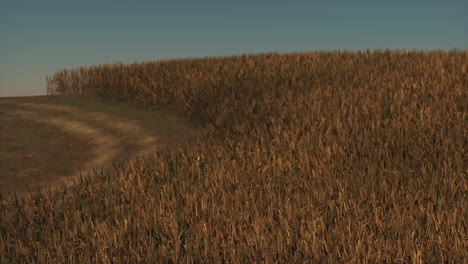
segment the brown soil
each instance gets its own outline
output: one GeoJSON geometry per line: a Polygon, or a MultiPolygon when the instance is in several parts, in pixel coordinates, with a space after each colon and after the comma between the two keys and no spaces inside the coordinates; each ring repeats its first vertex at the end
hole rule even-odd
{"type": "Polygon", "coordinates": [[[112,103],[104,103],[93,98],[61,97],[56,98],[38,97],[28,98],[0,99],[0,138],[1,142],[0,155],[0,195],[5,196],[13,193],[26,194],[33,190],[73,184],[80,175],[86,175],[94,169],[110,168],[112,164],[139,155],[144,155],[161,149],[165,147],[174,147],[182,143],[194,141],[196,137],[196,129],[188,125],[187,121],[172,112],[162,110],[154,111],[142,111],[127,105],[112,103]]]}

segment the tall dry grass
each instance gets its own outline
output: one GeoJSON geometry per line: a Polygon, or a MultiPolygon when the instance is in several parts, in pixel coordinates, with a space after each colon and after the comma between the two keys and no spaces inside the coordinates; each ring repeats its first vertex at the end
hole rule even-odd
{"type": "Polygon", "coordinates": [[[467,161],[468,138],[468,53],[465,49],[451,52],[435,51],[312,52],[307,53],[247,55],[232,57],[160,61],[128,65],[100,65],[60,71],[51,78],[58,93],[78,93],[131,102],[149,107],[172,106],[203,126],[204,142],[134,160],[115,167],[113,171],[98,171],[72,188],[66,188],[1,205],[0,232],[0,262],[48,263],[183,263],[256,263],[465,263],[468,259],[468,202],[467,161]]]}

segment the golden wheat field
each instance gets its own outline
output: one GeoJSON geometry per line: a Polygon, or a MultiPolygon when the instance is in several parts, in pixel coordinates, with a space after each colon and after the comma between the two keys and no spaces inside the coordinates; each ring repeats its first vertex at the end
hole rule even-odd
{"type": "Polygon", "coordinates": [[[73,187],[17,199],[0,205],[0,263],[467,263],[468,257],[468,51],[377,51],[347,51],[249,55],[211,58],[157,61],[144,63],[90,66],[60,71],[48,78],[50,94],[82,94],[129,102],[151,108],[172,107],[203,127],[200,143],[131,160],[83,178],[73,187]]]}

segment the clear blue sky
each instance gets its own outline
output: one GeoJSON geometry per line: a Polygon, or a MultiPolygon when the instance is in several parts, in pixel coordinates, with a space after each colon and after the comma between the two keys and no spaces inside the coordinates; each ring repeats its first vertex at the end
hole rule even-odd
{"type": "Polygon", "coordinates": [[[119,62],[128,63],[171,58],[219,56],[249,53],[303,51],[377,49],[468,49],[468,1],[433,0],[419,1],[404,0],[308,1],[241,1],[187,1],[169,0],[165,1],[79,0],[29,0],[0,0],[0,97],[7,96],[42,95],[46,93],[45,76],[60,69],[87,65],[119,62]]]}

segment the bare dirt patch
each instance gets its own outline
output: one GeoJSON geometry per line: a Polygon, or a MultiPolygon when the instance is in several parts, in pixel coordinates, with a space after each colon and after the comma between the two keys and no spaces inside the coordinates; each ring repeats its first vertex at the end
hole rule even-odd
{"type": "Polygon", "coordinates": [[[0,133],[2,141],[1,152],[0,195],[12,192],[27,193],[29,189],[39,189],[63,184],[70,185],[80,174],[86,175],[95,168],[109,168],[114,163],[139,155],[145,155],[165,147],[173,147],[181,143],[192,141],[196,138],[196,130],[187,124],[185,120],[173,113],[166,111],[141,111],[126,105],[114,103],[105,103],[92,98],[54,98],[41,97],[37,98],[28,98],[0,99],[0,120],[3,124],[0,129],[0,133]]]}

